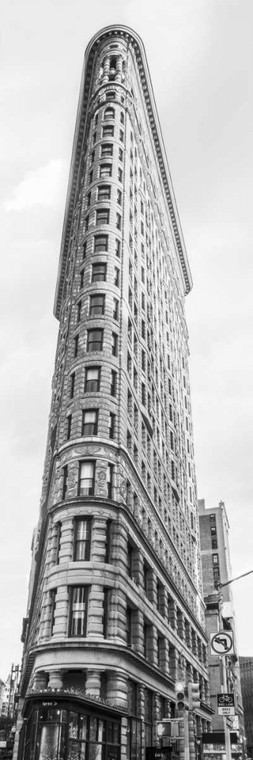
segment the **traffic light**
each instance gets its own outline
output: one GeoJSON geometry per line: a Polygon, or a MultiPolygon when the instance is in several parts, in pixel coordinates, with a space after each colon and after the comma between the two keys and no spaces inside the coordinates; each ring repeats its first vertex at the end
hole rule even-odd
{"type": "Polygon", "coordinates": [[[188,686],[189,706],[189,710],[194,710],[199,707],[200,707],[200,690],[199,683],[188,682],[188,686]]]}
{"type": "Polygon", "coordinates": [[[177,682],[175,686],[176,690],[176,703],[177,709],[179,712],[183,710],[185,706],[185,684],[181,682],[177,682]]]}

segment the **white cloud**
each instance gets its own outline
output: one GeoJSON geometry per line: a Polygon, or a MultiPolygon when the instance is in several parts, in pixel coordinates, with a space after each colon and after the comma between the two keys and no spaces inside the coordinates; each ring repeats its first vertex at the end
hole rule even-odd
{"type": "Polygon", "coordinates": [[[67,166],[65,161],[58,159],[54,159],[47,164],[36,169],[27,172],[19,184],[13,189],[12,196],[4,202],[4,210],[8,212],[15,211],[22,211],[38,205],[48,207],[62,202],[62,193],[66,191],[67,166]]]}

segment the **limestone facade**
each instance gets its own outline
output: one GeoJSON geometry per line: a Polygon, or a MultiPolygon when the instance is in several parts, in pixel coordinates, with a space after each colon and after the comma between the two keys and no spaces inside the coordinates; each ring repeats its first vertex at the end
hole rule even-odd
{"type": "Polygon", "coordinates": [[[60,717],[52,739],[54,757],[85,757],[94,741],[93,721],[104,721],[97,757],[133,760],[145,757],[145,747],[158,745],[156,720],[175,714],[175,683],[179,679],[200,681],[201,703],[198,718],[200,729],[207,729],[210,719],[208,675],[200,565],[199,536],[188,364],[188,335],[184,312],[184,299],[191,287],[191,276],[158,119],[144,48],[138,36],[128,28],[111,26],[96,35],[87,48],[78,109],[55,300],[55,313],[59,326],[39,524],[34,540],[34,554],[21,683],[24,723],[17,752],[20,760],[31,760],[31,720],[36,721],[36,740],[41,752],[35,760],[44,760],[46,742],[38,715],[42,705],[47,727],[57,706],[60,717]]]}

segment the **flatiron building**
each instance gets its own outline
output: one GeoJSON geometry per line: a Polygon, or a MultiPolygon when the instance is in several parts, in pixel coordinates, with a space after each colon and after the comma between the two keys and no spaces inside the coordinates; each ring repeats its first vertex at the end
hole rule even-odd
{"type": "Polygon", "coordinates": [[[54,309],[59,325],[39,523],[33,538],[33,556],[27,614],[23,624],[24,649],[15,755],[21,760],[144,760],[146,748],[158,746],[157,719],[176,716],[176,682],[194,680],[200,683],[201,704],[196,716],[195,732],[208,729],[210,718],[204,611],[201,585],[199,537],[188,362],[188,335],[183,302],[193,285],[157,112],[145,51],[139,36],[128,27],[112,25],[98,32],[87,46],[79,100],[64,221],[54,309]]]}

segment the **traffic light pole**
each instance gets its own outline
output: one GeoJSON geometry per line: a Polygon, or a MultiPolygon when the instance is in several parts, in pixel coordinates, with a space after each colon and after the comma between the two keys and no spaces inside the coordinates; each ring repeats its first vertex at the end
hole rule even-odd
{"type": "MultiPolygon", "coordinates": [[[[230,732],[227,723],[226,716],[223,716],[223,721],[225,740],[225,744],[226,760],[232,760],[231,749],[230,736],[230,732]]],[[[226,660],[226,656],[224,655],[220,657],[222,664],[222,692],[227,694],[227,683],[226,660]]],[[[218,593],[218,605],[219,623],[222,629],[222,595],[221,588],[227,584],[219,584],[218,593]]]]}
{"type": "Polygon", "coordinates": [[[184,712],[184,760],[190,760],[189,745],[189,711],[185,709],[184,712]]]}

